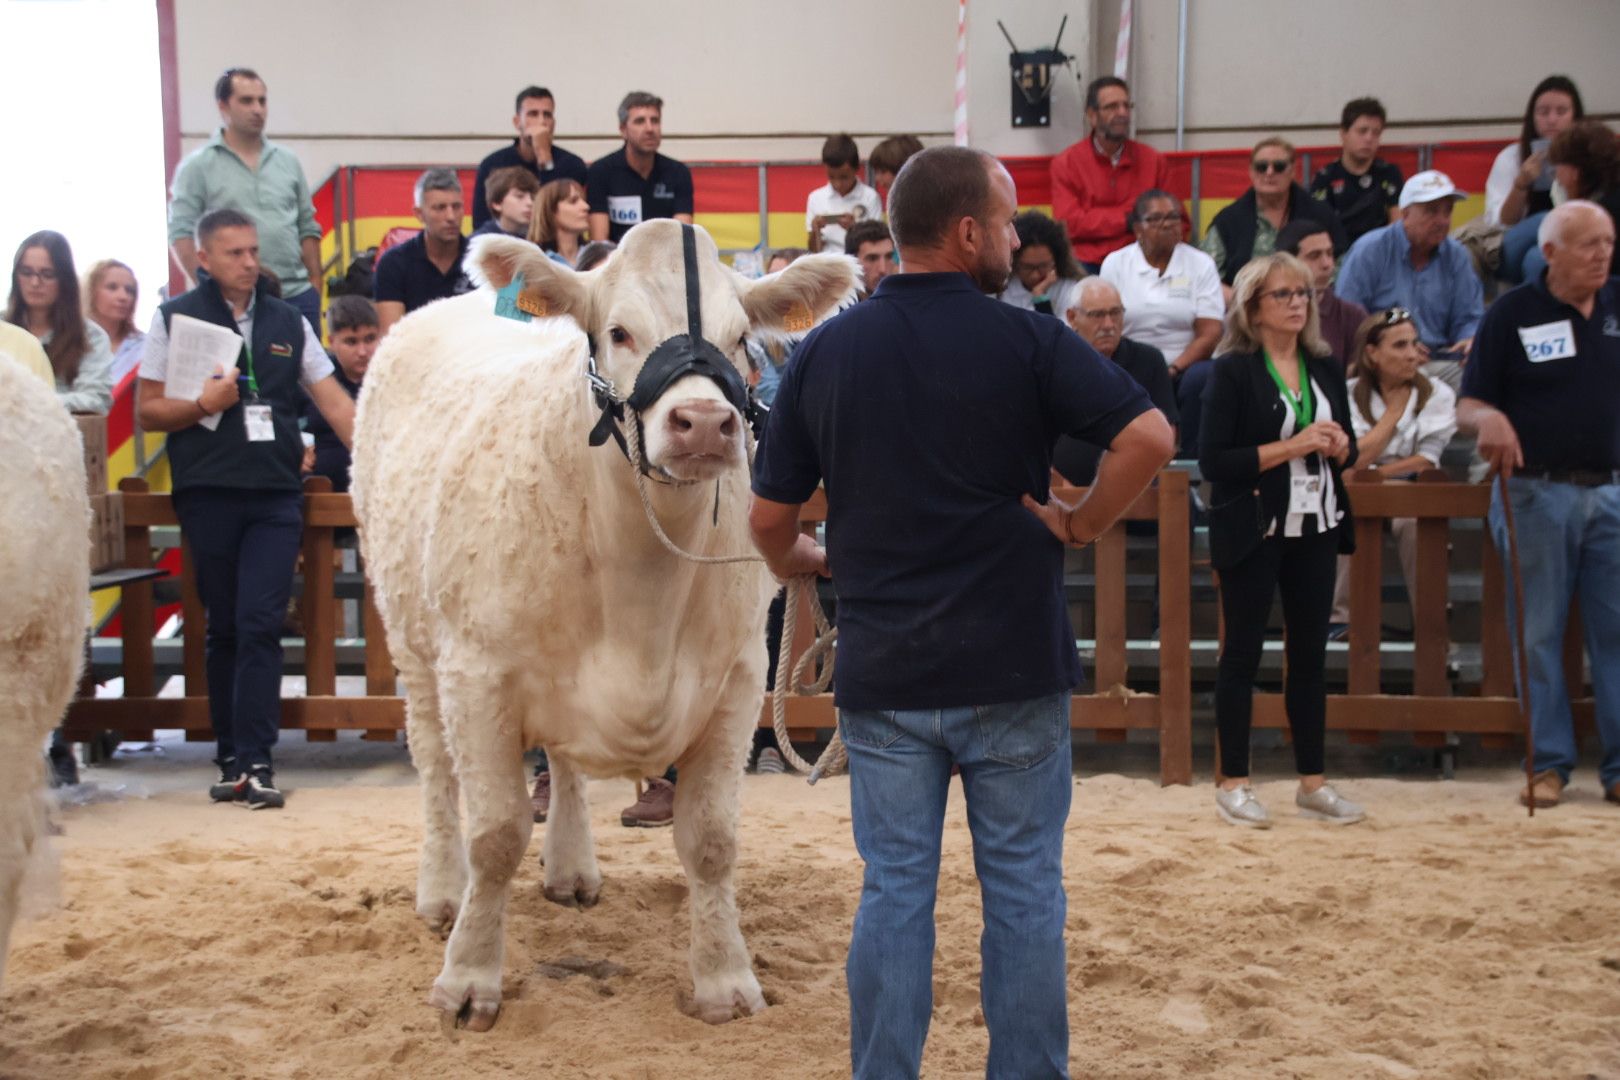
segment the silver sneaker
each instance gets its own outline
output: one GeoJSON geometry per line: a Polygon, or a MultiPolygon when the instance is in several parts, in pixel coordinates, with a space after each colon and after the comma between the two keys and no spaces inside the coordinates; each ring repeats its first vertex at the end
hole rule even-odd
{"type": "Polygon", "coordinates": [[[1296,790],[1295,802],[1302,816],[1321,820],[1333,825],[1347,825],[1363,821],[1367,815],[1362,807],[1342,797],[1327,783],[1315,791],[1308,794],[1301,790],[1296,790]]]}
{"type": "Polygon", "coordinates": [[[1269,814],[1247,784],[1234,789],[1218,789],[1216,802],[1219,816],[1231,825],[1268,830],[1272,824],[1269,814]]]}

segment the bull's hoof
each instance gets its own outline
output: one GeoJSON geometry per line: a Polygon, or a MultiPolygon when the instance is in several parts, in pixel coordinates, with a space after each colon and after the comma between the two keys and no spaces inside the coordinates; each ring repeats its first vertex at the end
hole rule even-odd
{"type": "Polygon", "coordinates": [[[600,885],[591,886],[582,879],[576,878],[574,882],[569,884],[543,886],[543,894],[546,899],[562,906],[574,908],[590,908],[596,906],[600,898],[600,885]]]}
{"type": "Polygon", "coordinates": [[[416,909],[418,915],[431,930],[442,938],[448,935],[453,927],[457,916],[458,905],[453,899],[420,901],[416,909]]]}
{"type": "Polygon", "coordinates": [[[708,1024],[717,1025],[759,1014],[765,1010],[767,1005],[756,981],[750,972],[745,984],[736,986],[729,994],[719,993],[678,997],[677,1004],[681,1011],[708,1024]]]}
{"type": "Polygon", "coordinates": [[[459,996],[446,990],[440,982],[435,982],[428,999],[429,1004],[441,1010],[440,1022],[442,1030],[448,1035],[459,1029],[477,1033],[487,1032],[494,1027],[500,1013],[500,1002],[498,990],[492,998],[475,987],[469,987],[459,996]]]}

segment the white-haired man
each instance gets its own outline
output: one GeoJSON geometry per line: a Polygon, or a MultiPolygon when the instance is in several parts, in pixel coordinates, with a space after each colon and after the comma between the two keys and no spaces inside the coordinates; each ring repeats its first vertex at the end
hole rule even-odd
{"type": "MultiPolygon", "coordinates": [[[[1620,354],[1620,279],[1609,276],[1616,226],[1598,204],[1577,199],[1562,204],[1543,219],[1538,238],[1548,265],[1543,275],[1502,295],[1484,316],[1465,373],[1457,412],[1460,426],[1477,434],[1479,452],[1508,478],[1524,577],[1524,636],[1534,743],[1533,777],[1520,800],[1546,807],[1557,804],[1578,758],[1568,691],[1564,678],[1563,644],[1571,601],[1579,600],[1603,749],[1599,775],[1607,800],[1620,803],[1620,578],[1620,354]]],[[[1490,526],[1498,552],[1510,550],[1500,491],[1493,489],[1490,526]]]]}

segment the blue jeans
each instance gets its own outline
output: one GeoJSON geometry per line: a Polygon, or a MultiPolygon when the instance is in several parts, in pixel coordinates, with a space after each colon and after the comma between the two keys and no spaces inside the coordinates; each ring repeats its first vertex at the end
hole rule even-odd
{"type": "Polygon", "coordinates": [[[321,318],[321,293],[319,288],[313,287],[286,300],[287,303],[298,309],[310,323],[311,327],[318,336],[322,333],[321,318]]]}
{"type": "Polygon", "coordinates": [[[850,998],[852,1075],[857,1080],[918,1077],[931,1012],[935,901],[947,794],[954,764],[961,772],[983,909],[981,1002],[990,1037],[987,1077],[1027,1080],[1069,1076],[1062,840],[1073,791],[1068,692],[993,706],[907,711],[841,711],[840,727],[850,758],[853,833],[866,870],[846,969],[850,998]]]}
{"type": "MultiPolygon", "coordinates": [[[[1588,488],[1541,479],[1515,477],[1509,481],[1519,545],[1526,601],[1525,636],[1536,771],[1554,769],[1567,782],[1578,758],[1569,695],[1563,671],[1563,644],[1571,600],[1578,597],[1596,701],[1597,724],[1604,751],[1599,775],[1605,790],[1620,782],[1620,584],[1620,483],[1588,488]]],[[[1507,564],[1508,541],[1498,488],[1494,487],[1489,522],[1493,539],[1507,564]]],[[[1509,577],[1508,616],[1512,620],[1513,592],[1509,577]]]]}
{"type": "Polygon", "coordinates": [[[1545,259],[1540,250],[1538,240],[1539,227],[1546,216],[1546,212],[1528,215],[1507,229],[1503,237],[1498,277],[1513,284],[1536,280],[1546,265],[1545,259]]]}
{"type": "Polygon", "coordinates": [[[1176,381],[1175,389],[1180,420],[1180,446],[1177,457],[1195,459],[1200,455],[1201,422],[1203,409],[1203,394],[1214,366],[1209,359],[1192,364],[1176,381]]]}

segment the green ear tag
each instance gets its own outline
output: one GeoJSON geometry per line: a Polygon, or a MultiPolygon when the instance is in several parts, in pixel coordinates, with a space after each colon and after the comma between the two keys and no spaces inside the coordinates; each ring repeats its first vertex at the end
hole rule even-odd
{"type": "Polygon", "coordinates": [[[533,316],[527,312],[520,309],[518,301],[524,282],[524,276],[519,272],[506,287],[498,290],[495,306],[495,314],[500,317],[527,323],[533,320],[533,316]]]}

